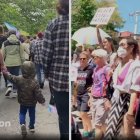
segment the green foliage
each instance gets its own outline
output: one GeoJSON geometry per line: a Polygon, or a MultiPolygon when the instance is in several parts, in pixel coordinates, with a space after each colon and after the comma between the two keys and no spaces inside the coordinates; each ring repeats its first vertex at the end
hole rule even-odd
{"type": "MultiPolygon", "coordinates": [[[[90,23],[93,17],[96,12],[97,9],[103,7],[116,7],[116,8],[108,24],[102,27],[104,31],[105,31],[111,35],[113,37],[115,34],[115,29],[123,27],[124,23],[123,19],[121,18],[117,8],[116,1],[116,0],[84,0],[73,0],[72,7],[72,34],[73,36],[74,32],[83,27],[90,26],[91,26],[90,23]]],[[[75,42],[72,41],[72,49],[76,48],[75,47],[75,42]]]]}
{"type": "Polygon", "coordinates": [[[109,0],[111,1],[105,0],[100,0],[102,1],[97,1],[97,4],[98,8],[105,7],[115,7],[115,10],[112,16],[111,17],[111,18],[108,24],[102,28],[107,32],[113,34],[113,32],[114,32],[116,28],[120,28],[123,27],[124,23],[124,21],[120,16],[116,2],[116,0],[109,0]]]}
{"type": "Polygon", "coordinates": [[[72,34],[77,30],[82,27],[89,26],[90,22],[92,18],[95,13],[96,9],[97,9],[95,3],[94,5],[94,0],[74,0],[72,4],[72,34]]]}
{"type": "Polygon", "coordinates": [[[44,31],[49,21],[50,20],[56,17],[56,9],[55,9],[57,0],[56,2],[56,0],[47,1],[49,0],[0,0],[0,11],[1,9],[0,16],[0,21],[1,25],[3,22],[8,22],[12,24],[18,28],[31,34],[34,34],[39,31],[44,31]]]}

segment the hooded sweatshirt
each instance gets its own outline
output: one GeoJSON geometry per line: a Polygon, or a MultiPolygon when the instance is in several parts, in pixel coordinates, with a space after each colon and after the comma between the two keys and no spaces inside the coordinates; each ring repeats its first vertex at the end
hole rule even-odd
{"type": "Polygon", "coordinates": [[[8,79],[9,80],[15,84],[16,84],[17,88],[18,97],[18,101],[21,105],[28,106],[32,106],[36,105],[37,101],[40,103],[44,103],[45,101],[45,99],[41,93],[40,87],[36,79],[35,78],[35,65],[30,61],[25,61],[21,67],[22,75],[23,76],[16,76],[8,74],[5,74],[8,79]]]}
{"type": "Polygon", "coordinates": [[[24,61],[24,50],[23,46],[20,45],[20,42],[16,36],[17,35],[11,34],[3,44],[2,48],[2,52],[5,63],[5,65],[9,67],[16,66],[20,66],[24,61]]]}

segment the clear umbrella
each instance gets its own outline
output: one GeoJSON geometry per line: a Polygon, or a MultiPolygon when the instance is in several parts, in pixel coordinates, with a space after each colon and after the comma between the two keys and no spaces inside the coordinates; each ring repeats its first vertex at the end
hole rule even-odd
{"type": "MultiPolygon", "coordinates": [[[[83,44],[87,44],[92,45],[99,44],[98,38],[97,35],[97,31],[96,27],[84,27],[86,28],[82,28],[78,30],[73,34],[72,39],[78,42],[79,43],[83,44]]],[[[104,39],[106,37],[110,37],[108,34],[101,29],[99,29],[100,34],[102,39],[104,39]]]]}

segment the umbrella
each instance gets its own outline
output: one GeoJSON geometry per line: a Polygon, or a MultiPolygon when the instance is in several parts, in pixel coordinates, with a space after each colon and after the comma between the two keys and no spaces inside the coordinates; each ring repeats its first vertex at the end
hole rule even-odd
{"type": "MultiPolygon", "coordinates": [[[[82,28],[78,30],[73,34],[72,39],[78,42],[79,43],[83,44],[87,44],[92,45],[99,44],[97,35],[97,31],[96,27],[84,27],[86,28],[82,28]]],[[[100,34],[102,39],[106,37],[110,37],[108,34],[101,29],[99,29],[100,34]]]]}

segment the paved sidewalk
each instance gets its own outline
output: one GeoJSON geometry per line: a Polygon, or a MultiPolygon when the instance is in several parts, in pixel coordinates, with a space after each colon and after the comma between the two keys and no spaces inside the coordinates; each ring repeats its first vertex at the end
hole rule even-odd
{"type": "MultiPolygon", "coordinates": [[[[5,97],[4,94],[6,90],[5,86],[4,88],[4,83],[3,79],[1,79],[0,86],[0,137],[2,136],[9,139],[9,137],[14,139],[16,137],[21,138],[19,121],[18,117],[19,109],[19,105],[16,98],[14,99],[15,98],[10,99],[5,97]],[[10,125],[8,124],[9,122],[10,124],[10,125]]],[[[36,113],[36,123],[35,128],[36,132],[34,134],[30,134],[29,131],[27,137],[33,137],[37,139],[38,137],[45,138],[56,137],[54,138],[59,139],[58,117],[57,114],[52,113],[48,112],[48,109],[47,109],[50,97],[50,93],[48,85],[48,83],[46,80],[44,90],[43,88],[42,92],[45,97],[47,104],[47,106],[43,106],[39,104],[37,104],[36,113]]],[[[27,114],[27,126],[29,121],[27,114]]]]}
{"type": "MultiPolygon", "coordinates": [[[[75,122],[77,123],[81,134],[83,133],[83,128],[82,121],[79,116],[79,111],[73,111],[72,114],[75,122]]],[[[137,135],[138,140],[140,139],[140,129],[136,129],[135,132],[136,137],[137,135]]],[[[122,126],[120,134],[122,135],[123,133],[123,128],[122,126]]],[[[93,123],[93,120],[90,121],[93,123]]],[[[87,113],[90,114],[90,112],[87,113]]],[[[90,117],[92,116],[90,115],[89,115],[90,117]]],[[[93,125],[93,124],[92,123],[92,125],[93,125]]]]}

